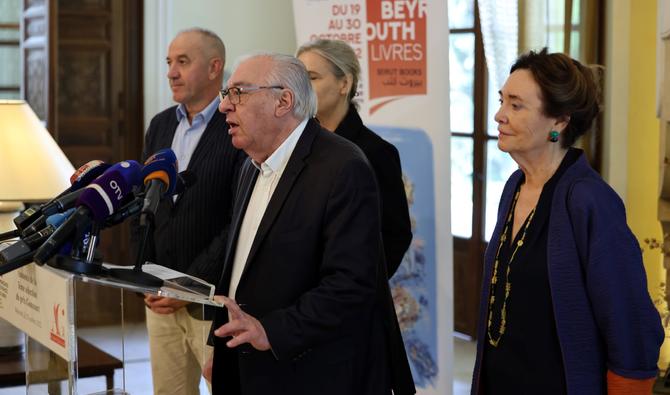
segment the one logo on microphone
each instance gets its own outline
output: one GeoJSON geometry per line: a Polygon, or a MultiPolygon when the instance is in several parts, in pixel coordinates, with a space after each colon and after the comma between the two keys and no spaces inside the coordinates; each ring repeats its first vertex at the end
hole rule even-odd
{"type": "Polygon", "coordinates": [[[52,306],[53,320],[51,324],[50,335],[50,339],[55,343],[61,346],[61,347],[65,347],[65,309],[59,304],[57,303],[52,306]]]}
{"type": "Polygon", "coordinates": [[[120,186],[119,185],[115,180],[111,180],[109,184],[109,185],[113,192],[117,197],[117,200],[121,200],[123,197],[122,191],[120,186]]]}
{"type": "Polygon", "coordinates": [[[153,162],[157,159],[157,155],[159,154],[152,154],[144,163],[144,165],[147,165],[153,162]]]}
{"type": "Polygon", "coordinates": [[[85,174],[91,167],[89,164],[90,162],[80,167],[70,178],[70,184],[73,184],[81,178],[83,174],[85,174]]]}

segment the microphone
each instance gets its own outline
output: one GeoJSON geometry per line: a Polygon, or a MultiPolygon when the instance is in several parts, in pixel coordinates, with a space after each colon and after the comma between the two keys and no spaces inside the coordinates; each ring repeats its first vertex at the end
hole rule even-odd
{"type": "Polygon", "coordinates": [[[128,197],[132,196],[133,188],[141,185],[141,165],[133,160],[128,160],[116,164],[86,187],[77,200],[75,206],[87,209],[95,222],[100,223],[107,217],[113,214],[124,202],[128,197]]]}
{"type": "Polygon", "coordinates": [[[173,150],[168,148],[160,150],[151,156],[145,163],[142,173],[145,186],[145,193],[144,204],[141,211],[143,217],[140,222],[143,223],[147,215],[153,220],[161,199],[174,193],[177,174],[177,161],[176,156],[173,150]]]}
{"type": "Polygon", "coordinates": [[[16,230],[21,238],[27,237],[35,233],[44,228],[48,217],[60,212],[66,211],[74,206],[77,200],[83,191],[82,189],[63,195],[59,198],[54,199],[40,208],[38,208],[42,214],[33,219],[29,226],[26,227],[21,231],[16,230]]]}
{"type": "MultiPolygon", "coordinates": [[[[139,196],[123,206],[111,216],[105,219],[103,228],[105,228],[113,226],[123,222],[128,218],[141,212],[145,200],[143,196],[139,196]]],[[[177,175],[174,195],[179,195],[196,183],[197,177],[194,173],[189,170],[184,170],[177,175]]]]}
{"type": "Polygon", "coordinates": [[[144,273],[141,268],[144,262],[146,243],[152,231],[156,211],[161,198],[172,195],[176,189],[177,167],[177,161],[175,153],[170,149],[164,149],[157,152],[146,161],[142,173],[145,186],[145,193],[140,216],[140,227],[142,234],[138,247],[138,251],[135,264],[132,269],[111,269],[109,274],[121,280],[153,287],[162,287],[163,280],[150,274],[144,273]]]}
{"type": "Polygon", "coordinates": [[[28,264],[33,261],[34,250],[53,234],[58,227],[74,212],[74,208],[64,213],[53,215],[46,219],[47,226],[40,231],[22,240],[18,241],[0,252],[0,276],[28,264]]]}
{"type": "Polygon", "coordinates": [[[13,220],[18,232],[15,237],[21,234],[27,234],[34,233],[34,230],[29,233],[25,233],[25,229],[42,215],[47,217],[68,208],[67,203],[73,204],[78,195],[74,195],[74,201],[71,201],[73,197],[71,195],[69,200],[65,197],[70,194],[80,190],[106,171],[111,166],[99,160],[92,160],[80,167],[70,178],[71,186],[50,201],[38,207],[32,207],[25,210],[13,220]]]}
{"type": "Polygon", "coordinates": [[[107,217],[114,213],[132,193],[134,187],[139,186],[141,181],[140,174],[141,166],[135,161],[130,160],[118,163],[111,167],[102,175],[86,186],[75,204],[76,209],[70,218],[66,219],[60,228],[53,233],[35,253],[34,259],[37,264],[44,264],[59,251],[58,250],[73,234],[78,229],[83,229],[93,223],[101,223],[107,217]]]}

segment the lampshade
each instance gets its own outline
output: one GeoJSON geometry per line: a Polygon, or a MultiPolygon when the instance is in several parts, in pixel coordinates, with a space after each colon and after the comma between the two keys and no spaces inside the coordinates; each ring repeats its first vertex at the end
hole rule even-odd
{"type": "Polygon", "coordinates": [[[69,179],[75,170],[72,165],[26,102],[21,100],[0,100],[0,201],[33,202],[48,201],[70,186],[69,179]]]}
{"type": "MultiPolygon", "coordinates": [[[[75,170],[69,161],[27,103],[20,100],[0,100],[0,233],[15,228],[12,220],[24,206],[19,202],[40,202],[49,200],[64,190],[69,186],[69,178],[75,170]]],[[[0,319],[0,354],[19,352],[23,349],[23,333],[4,320],[0,319]]]]}

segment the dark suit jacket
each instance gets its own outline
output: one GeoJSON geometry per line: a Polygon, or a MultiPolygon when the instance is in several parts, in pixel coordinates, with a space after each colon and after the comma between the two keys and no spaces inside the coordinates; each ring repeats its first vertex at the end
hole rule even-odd
{"type": "Polygon", "coordinates": [[[407,200],[402,177],[401,164],[398,151],[394,146],[366,127],[363,123],[355,107],[351,105],[346,116],[336,129],[335,133],[355,143],[365,154],[375,173],[379,188],[382,213],[382,235],[386,260],[388,278],[392,277],[401,263],[404,256],[412,240],[411,225],[407,200]]]}
{"type": "MultiPolygon", "coordinates": [[[[232,191],[239,167],[246,155],[232,145],[224,114],[216,111],[209,122],[189,162],[188,170],[195,174],[197,180],[195,184],[182,193],[175,203],[172,199],[164,199],[160,204],[156,215],[154,236],[147,249],[147,260],[203,279],[211,283],[216,284],[221,275],[222,263],[210,260],[200,260],[194,264],[195,259],[229,223],[232,210],[232,191]]],[[[153,153],[164,148],[170,148],[178,123],[176,115],[176,107],[171,107],[155,116],[152,120],[146,135],[142,161],[146,160],[153,153]]]]}
{"type": "MultiPolygon", "coordinates": [[[[231,350],[225,346],[226,339],[214,338],[213,394],[240,394],[248,395],[285,394],[297,395],[390,394],[390,386],[383,376],[385,367],[366,365],[367,348],[375,336],[383,338],[383,333],[372,331],[373,313],[381,310],[376,301],[377,273],[383,268],[377,186],[372,171],[363,153],[350,142],[319,127],[315,120],[310,120],[295,148],[260,223],[236,292],[236,300],[246,312],[259,319],[267,334],[272,351],[260,352],[246,345],[231,350]],[[369,383],[369,377],[380,378],[374,383],[369,383]]],[[[227,294],[238,234],[255,177],[248,179],[245,174],[256,172],[248,160],[241,169],[241,180],[235,204],[223,275],[217,289],[217,294],[227,294]]],[[[228,320],[226,309],[217,309],[213,328],[217,328],[228,320]]]]}
{"type": "MultiPolygon", "coordinates": [[[[412,237],[408,206],[403,182],[399,154],[396,148],[366,127],[364,125],[355,107],[351,105],[346,116],[334,132],[355,143],[365,154],[375,172],[380,194],[382,234],[386,263],[387,273],[381,273],[378,277],[378,296],[380,305],[385,305],[386,309],[378,312],[379,316],[375,317],[375,325],[382,325],[386,338],[386,352],[381,345],[371,346],[370,363],[375,364],[384,362],[388,364],[392,386],[395,395],[413,394],[416,392],[413,379],[387,279],[393,275],[401,263],[405,253],[410,244],[412,237]]],[[[375,338],[374,341],[382,341],[382,338],[375,338]]]]}

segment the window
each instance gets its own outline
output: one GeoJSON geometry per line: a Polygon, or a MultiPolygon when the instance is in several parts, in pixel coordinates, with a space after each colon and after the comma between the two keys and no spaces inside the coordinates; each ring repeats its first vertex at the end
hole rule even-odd
{"type": "Polygon", "coordinates": [[[21,79],[19,37],[19,24],[22,0],[5,0],[0,2],[0,61],[3,65],[0,68],[0,99],[16,99],[20,98],[20,83],[21,79]]]}
{"type": "Polygon", "coordinates": [[[449,0],[448,8],[450,32],[449,38],[451,158],[451,202],[452,234],[454,238],[454,274],[455,330],[474,337],[484,249],[495,225],[499,198],[507,178],[517,167],[508,155],[499,151],[497,147],[497,126],[493,118],[498,108],[498,88],[488,82],[476,0],[449,0]]]}
{"type": "MultiPolygon", "coordinates": [[[[566,0],[547,0],[545,19],[545,24],[547,27],[547,46],[551,52],[563,51],[565,42],[565,30],[566,0]]],[[[581,12],[580,0],[572,0],[572,4],[570,34],[570,46],[569,51],[571,57],[580,59],[580,10],[581,12]]]]}
{"type": "Polygon", "coordinates": [[[508,156],[497,149],[497,126],[494,120],[494,115],[498,108],[498,87],[493,87],[488,83],[478,22],[475,0],[449,0],[450,47],[450,114],[452,139],[451,144],[452,190],[451,207],[453,236],[466,239],[479,239],[483,236],[487,241],[492,232],[496,217],[498,199],[505,181],[516,167],[508,156]]]}

